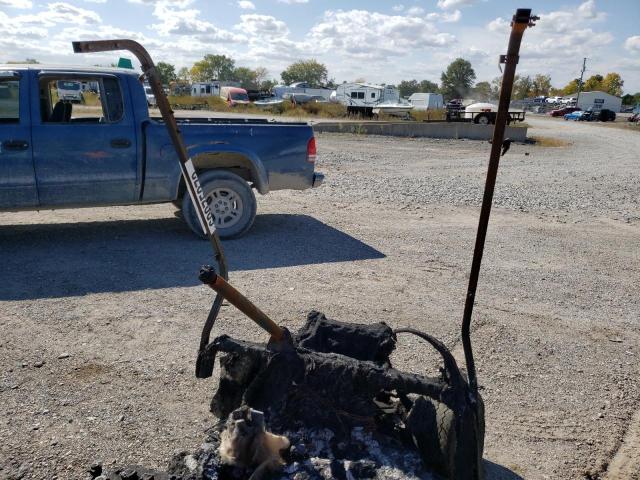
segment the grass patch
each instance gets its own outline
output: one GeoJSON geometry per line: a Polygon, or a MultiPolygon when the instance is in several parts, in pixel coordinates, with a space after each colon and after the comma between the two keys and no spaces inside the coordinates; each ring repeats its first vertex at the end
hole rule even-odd
{"type": "Polygon", "coordinates": [[[529,137],[529,141],[533,143],[537,146],[557,148],[558,147],[566,147],[572,144],[567,141],[560,139],[552,137],[540,136],[533,136],[529,137]]]}
{"type": "Polygon", "coordinates": [[[435,109],[433,110],[427,110],[419,111],[411,110],[410,115],[411,119],[419,122],[428,121],[446,121],[446,109],[435,109]]]}

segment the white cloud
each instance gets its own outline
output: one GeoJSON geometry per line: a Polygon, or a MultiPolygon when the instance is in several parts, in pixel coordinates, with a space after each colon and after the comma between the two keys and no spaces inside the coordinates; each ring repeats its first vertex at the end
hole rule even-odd
{"type": "Polygon", "coordinates": [[[309,0],[276,0],[280,3],[289,4],[305,4],[309,2],[309,0]]]}
{"type": "Polygon", "coordinates": [[[102,4],[107,2],[107,0],[83,0],[86,2],[91,3],[102,4]]]}
{"type": "Polygon", "coordinates": [[[444,10],[466,6],[470,6],[476,2],[476,0],[438,0],[437,5],[440,8],[444,10]]]}
{"type": "Polygon", "coordinates": [[[627,50],[631,52],[640,53],[640,35],[635,35],[637,36],[632,36],[626,39],[624,45],[627,50]]]}
{"type": "Polygon", "coordinates": [[[450,13],[447,12],[437,13],[436,12],[427,14],[427,19],[433,21],[437,21],[441,22],[448,23],[458,22],[461,18],[461,11],[456,9],[456,10],[450,13]]]}
{"type": "Polygon", "coordinates": [[[237,3],[239,8],[245,10],[255,10],[256,8],[254,3],[248,0],[239,0],[237,3]]]}
{"type": "Polygon", "coordinates": [[[289,30],[285,22],[281,21],[270,15],[250,14],[245,14],[240,16],[242,22],[234,27],[237,29],[259,37],[283,37],[289,35],[289,30]]]}
{"type": "Polygon", "coordinates": [[[161,35],[166,36],[170,35],[191,36],[200,41],[222,41],[226,42],[237,43],[247,41],[245,36],[220,28],[205,20],[201,20],[202,16],[200,11],[196,9],[176,10],[171,8],[166,4],[161,2],[156,5],[153,13],[162,23],[153,24],[152,28],[158,31],[161,35]]]}
{"type": "Polygon", "coordinates": [[[405,7],[401,4],[397,4],[392,7],[392,10],[395,12],[399,12],[403,11],[405,7]]]}
{"type": "Polygon", "coordinates": [[[407,12],[410,15],[417,16],[421,15],[425,13],[425,11],[422,7],[416,6],[415,6],[408,9],[407,12]]]}
{"type": "Polygon", "coordinates": [[[426,47],[442,47],[449,46],[455,42],[455,37],[451,34],[439,32],[430,22],[423,18],[390,15],[362,10],[354,10],[346,11],[339,10],[325,12],[323,19],[316,24],[310,31],[310,41],[325,51],[334,51],[342,55],[365,58],[380,59],[384,57],[408,55],[416,50],[422,50],[426,47]]]}
{"type": "Polygon", "coordinates": [[[20,9],[28,9],[32,8],[32,0],[0,0],[0,7],[6,7],[20,9]]]}

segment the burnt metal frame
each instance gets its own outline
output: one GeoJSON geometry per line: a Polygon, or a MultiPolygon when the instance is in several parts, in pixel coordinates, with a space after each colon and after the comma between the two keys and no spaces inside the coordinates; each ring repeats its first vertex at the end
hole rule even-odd
{"type": "MultiPolygon", "coordinates": [[[[127,50],[134,54],[140,61],[143,73],[146,77],[155,96],[159,110],[179,159],[181,170],[188,192],[195,207],[198,219],[213,248],[214,256],[218,266],[218,275],[224,279],[228,279],[228,269],[219,236],[216,230],[213,215],[204,195],[196,172],[182,138],[181,133],[168,100],[164,92],[159,74],[150,55],[145,48],[136,41],[125,39],[114,40],[80,41],[72,42],[74,53],[87,53],[120,50],[127,50]]],[[[196,373],[200,372],[202,360],[202,353],[209,342],[210,334],[223,302],[223,296],[217,292],[203,328],[196,367],[196,373]]]]}

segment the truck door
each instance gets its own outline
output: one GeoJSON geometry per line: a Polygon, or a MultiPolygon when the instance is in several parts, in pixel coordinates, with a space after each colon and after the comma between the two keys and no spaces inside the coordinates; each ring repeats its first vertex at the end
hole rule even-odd
{"type": "Polygon", "coordinates": [[[5,209],[33,207],[38,205],[38,200],[33,161],[30,121],[29,102],[29,76],[9,71],[1,71],[0,76],[0,209],[5,209]]]}
{"type": "Polygon", "coordinates": [[[133,114],[124,101],[127,86],[115,75],[80,75],[46,72],[33,79],[38,82],[37,97],[32,99],[32,130],[34,150],[34,162],[38,186],[39,199],[42,206],[71,205],[91,205],[129,203],[136,200],[138,173],[136,138],[133,114]],[[93,87],[83,92],[80,101],[70,101],[60,98],[58,89],[61,84],[67,89],[82,81],[93,87]]]}

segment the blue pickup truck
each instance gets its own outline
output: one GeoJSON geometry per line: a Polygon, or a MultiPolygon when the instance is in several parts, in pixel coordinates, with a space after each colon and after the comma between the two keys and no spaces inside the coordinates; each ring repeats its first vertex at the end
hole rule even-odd
{"type": "MultiPolygon", "coordinates": [[[[120,69],[47,67],[40,65],[0,65],[0,211],[10,211],[172,202],[180,209],[187,224],[197,235],[204,236],[185,186],[176,153],[161,118],[151,118],[143,85],[134,71],[120,69]],[[75,85],[83,92],[78,101],[69,101],[59,85],[75,85]]],[[[305,189],[321,185],[323,176],[314,172],[316,148],[312,127],[305,123],[285,123],[256,119],[180,118],[178,123],[214,216],[218,232],[222,238],[237,237],[247,232],[256,216],[256,201],[253,189],[263,194],[280,189],[305,189]]]]}

